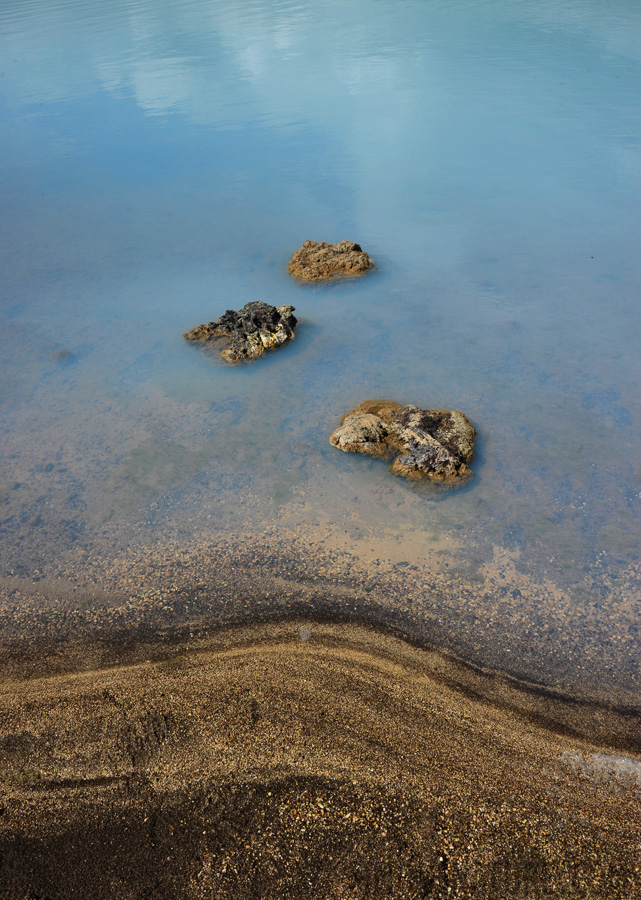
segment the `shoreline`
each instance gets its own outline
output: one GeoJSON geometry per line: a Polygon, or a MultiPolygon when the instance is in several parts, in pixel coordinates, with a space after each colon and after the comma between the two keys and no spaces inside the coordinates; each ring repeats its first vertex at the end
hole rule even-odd
{"type": "Polygon", "coordinates": [[[538,696],[641,714],[641,636],[633,625],[641,600],[623,585],[626,611],[617,592],[601,603],[598,617],[549,583],[537,584],[516,570],[512,557],[499,555],[477,575],[456,571],[456,549],[425,558],[411,540],[386,548],[383,541],[361,555],[351,551],[364,548],[340,542],[341,533],[321,527],[320,531],[278,528],[271,533],[242,533],[129,545],[106,556],[84,551],[28,578],[4,578],[0,590],[0,675],[29,677],[142,661],[163,648],[204,639],[227,629],[297,618],[358,624],[388,633],[425,650],[441,653],[467,678],[495,679],[538,696]],[[328,541],[312,540],[321,533],[328,541]],[[605,633],[599,617],[608,622],[605,633]]]}
{"type": "MultiPolygon", "coordinates": [[[[211,898],[440,898],[546,897],[632,899],[641,884],[641,703],[634,676],[612,678],[614,649],[601,651],[605,685],[567,667],[549,672],[511,654],[522,635],[496,631],[486,609],[497,602],[508,617],[522,601],[559,614],[565,599],[517,594],[504,569],[477,586],[396,549],[396,558],[374,557],[370,564],[343,550],[279,531],[277,535],[231,535],[208,541],[125,548],[118,557],[86,557],[9,585],[0,604],[0,893],[9,900],[156,897],[211,898]],[[486,653],[496,633],[497,653],[486,653]]],[[[600,648],[588,634],[584,663],[600,648]]]]}
{"type": "Polygon", "coordinates": [[[449,897],[544,896],[632,898],[639,885],[638,843],[641,838],[641,758],[626,757],[627,775],[598,761],[616,759],[610,746],[546,728],[534,718],[453,683],[451,661],[371,628],[293,619],[231,629],[151,661],[0,683],[1,745],[0,888],[8,900],[43,894],[52,898],[158,896],[203,897],[449,897]]]}
{"type": "Polygon", "coordinates": [[[108,635],[97,633],[73,638],[69,636],[67,617],[63,616],[65,632],[56,632],[55,621],[48,617],[49,633],[27,643],[4,643],[0,651],[0,687],[20,686],[53,678],[81,676],[86,673],[144,665],[159,665],[184,654],[195,657],[210,652],[222,652],[242,634],[247,634],[250,644],[262,629],[267,635],[290,634],[300,629],[332,629],[338,634],[355,628],[382,640],[398,641],[428,661],[434,675],[447,687],[475,701],[511,713],[525,725],[533,723],[555,734],[590,741],[618,752],[641,753],[641,705],[621,704],[577,696],[474,663],[404,632],[398,623],[387,629],[377,618],[373,622],[362,616],[344,617],[335,606],[313,614],[303,606],[286,612],[270,611],[213,626],[194,615],[183,621],[175,620],[169,625],[152,619],[110,627],[108,635]]]}

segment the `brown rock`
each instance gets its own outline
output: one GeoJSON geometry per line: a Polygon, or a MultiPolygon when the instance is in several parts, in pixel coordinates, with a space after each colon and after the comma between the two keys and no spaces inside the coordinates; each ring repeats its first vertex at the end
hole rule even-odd
{"type": "Polygon", "coordinates": [[[340,427],[331,434],[330,443],[344,451],[361,453],[384,459],[393,459],[390,472],[414,480],[425,478],[438,482],[457,482],[471,474],[467,464],[472,458],[476,431],[463,413],[459,411],[421,409],[412,405],[402,406],[394,401],[382,400],[371,400],[362,403],[344,416],[340,427]]]}
{"type": "Polygon", "coordinates": [[[367,253],[363,251],[360,245],[346,240],[335,244],[307,240],[291,259],[287,271],[295,277],[303,281],[313,281],[332,278],[360,276],[373,267],[374,263],[367,253]]]}

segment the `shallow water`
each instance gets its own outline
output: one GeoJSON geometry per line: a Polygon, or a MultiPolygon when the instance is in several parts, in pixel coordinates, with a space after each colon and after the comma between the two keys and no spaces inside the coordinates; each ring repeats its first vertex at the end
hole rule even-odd
{"type": "Polygon", "coordinates": [[[455,548],[458,568],[471,577],[503,558],[530,577],[594,599],[592,615],[605,636],[618,615],[635,641],[641,617],[638,571],[641,407],[639,388],[639,14],[632,2],[483,2],[329,3],[205,2],[11,2],[0,0],[1,232],[0,515],[3,575],[38,573],[79,545],[91,548],[142,528],[157,541],[179,528],[184,537],[292,522],[304,531],[336,529],[355,543],[402,546],[409,530],[424,539],[404,557],[455,548]],[[392,480],[383,464],[333,450],[327,439],[345,411],[372,396],[465,411],[479,431],[472,483],[454,492],[392,480]],[[230,368],[184,344],[183,331],[254,299],[293,304],[300,322],[294,343],[248,367],[230,368]],[[359,280],[312,288],[295,284],[284,271],[292,252],[307,238],[360,241],[377,262],[376,272],[359,280]],[[598,603],[621,583],[626,591],[601,615],[598,603]]]}

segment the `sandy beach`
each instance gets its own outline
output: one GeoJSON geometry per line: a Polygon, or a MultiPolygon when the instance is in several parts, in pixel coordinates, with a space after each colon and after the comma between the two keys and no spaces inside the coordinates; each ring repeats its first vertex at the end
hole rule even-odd
{"type": "MultiPolygon", "coordinates": [[[[411,618],[384,616],[394,579],[367,594],[371,622],[353,606],[365,583],[336,570],[319,585],[276,576],[266,563],[242,574],[242,567],[208,569],[202,559],[177,568],[147,556],[149,586],[135,563],[104,574],[101,592],[49,590],[16,606],[13,595],[4,604],[0,694],[0,895],[4,898],[326,898],[632,898],[641,896],[641,716],[629,697],[609,702],[586,688],[582,696],[484,666],[411,637],[411,618]],[[184,583],[171,594],[178,570],[184,583]]],[[[319,560],[307,555],[305,566],[319,575],[319,560]]]]}

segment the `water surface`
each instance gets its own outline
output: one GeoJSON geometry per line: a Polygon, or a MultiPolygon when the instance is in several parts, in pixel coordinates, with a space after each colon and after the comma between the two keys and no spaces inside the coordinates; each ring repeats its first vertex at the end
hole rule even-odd
{"type": "MultiPolygon", "coordinates": [[[[564,628],[580,634],[588,608],[593,639],[608,641],[616,626],[627,659],[638,658],[641,611],[638,572],[640,481],[639,302],[639,10],[633,2],[436,2],[217,2],[15,2],[0,0],[1,239],[0,520],[3,578],[37,578],[81,547],[102,552],[137,535],[158,541],[178,530],[185,542],[204,535],[294,525],[307,535],[338,532],[357,554],[391,546],[406,561],[430,557],[473,581],[499,565],[554,590],[577,615],[550,633],[556,656],[563,652],[564,628]],[[479,430],[473,480],[456,492],[392,480],[383,464],[333,450],[327,440],[343,413],[372,396],[465,412],[479,430]],[[300,323],[294,343],[251,366],[231,369],[184,344],[182,332],[254,299],[295,305],[300,323]],[[377,261],[376,272],[356,281],[311,288],[294,283],[284,271],[294,249],[307,238],[359,241],[377,261]]],[[[538,627],[536,606],[526,604],[509,629],[538,627]]],[[[638,679],[627,666],[627,685],[638,690],[638,679]]]]}

